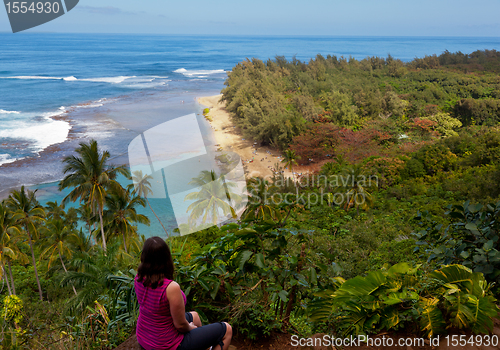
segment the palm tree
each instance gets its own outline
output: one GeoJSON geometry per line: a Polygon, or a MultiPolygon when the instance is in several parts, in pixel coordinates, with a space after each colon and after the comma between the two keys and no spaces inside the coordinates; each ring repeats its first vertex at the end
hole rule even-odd
{"type": "Polygon", "coordinates": [[[332,162],[329,162],[323,165],[321,168],[320,174],[323,175],[329,176],[337,173],[347,166],[348,162],[342,154],[340,154],[335,157],[334,157],[332,162]]]}
{"type": "Polygon", "coordinates": [[[356,207],[358,216],[360,207],[365,210],[373,203],[373,198],[369,190],[376,188],[374,187],[371,177],[364,174],[361,163],[350,167],[346,167],[342,173],[339,185],[335,189],[336,193],[342,194],[344,208],[347,210],[352,207],[356,207]]]}
{"type": "Polygon", "coordinates": [[[137,236],[137,228],[133,223],[139,223],[149,225],[150,221],[145,215],[137,213],[136,208],[138,205],[145,207],[146,203],[143,198],[135,195],[129,187],[129,189],[116,193],[112,193],[107,197],[106,202],[107,211],[106,212],[107,231],[111,237],[115,236],[122,235],[125,252],[128,253],[127,244],[127,238],[137,236]]]}
{"type": "MultiPolygon", "coordinates": [[[[106,297],[106,293],[109,276],[118,274],[118,263],[119,245],[110,243],[108,251],[104,254],[98,251],[97,254],[82,253],[76,254],[69,262],[71,269],[65,274],[61,281],[62,286],[74,285],[78,290],[78,294],[68,300],[67,304],[68,310],[74,313],[83,311],[89,305],[93,304],[97,300],[101,300],[106,297]]],[[[132,263],[131,259],[128,264],[132,263]]]]}
{"type": "Polygon", "coordinates": [[[92,237],[92,225],[95,221],[96,218],[94,213],[93,212],[91,207],[87,204],[83,204],[78,208],[76,209],[77,213],[82,221],[84,221],[87,227],[88,227],[89,237],[92,237]]]}
{"type": "Polygon", "coordinates": [[[265,221],[278,219],[279,211],[275,208],[273,198],[274,194],[278,191],[278,187],[271,185],[266,179],[254,177],[248,180],[247,189],[249,195],[247,206],[241,217],[245,220],[253,220],[257,219],[265,221]]]}
{"type": "Polygon", "coordinates": [[[65,217],[65,213],[63,207],[57,203],[57,201],[54,202],[50,201],[48,202],[47,202],[45,207],[46,213],[46,218],[47,220],[52,219],[61,219],[61,220],[65,217]]]}
{"type": "Polygon", "coordinates": [[[298,165],[297,160],[299,160],[301,156],[296,155],[296,152],[290,149],[284,151],[284,159],[282,160],[282,164],[283,162],[285,166],[289,168],[292,174],[293,179],[295,179],[293,171],[293,167],[294,165],[298,165]]]}
{"type": "Polygon", "coordinates": [[[7,242],[10,241],[10,234],[20,234],[19,228],[12,223],[14,222],[12,219],[9,212],[2,201],[0,204],[0,262],[2,269],[2,273],[7,285],[9,295],[15,294],[15,288],[13,283],[13,279],[11,279],[12,289],[6,271],[4,261],[9,258],[14,259],[16,258],[15,254],[11,247],[7,247],[7,242]]]}
{"type": "Polygon", "coordinates": [[[130,172],[123,166],[114,167],[108,164],[111,155],[107,151],[101,152],[96,141],[92,139],[88,144],[84,143],[80,143],[80,147],[75,150],[79,157],[75,156],[66,157],[64,160],[65,165],[64,170],[65,178],[60,182],[59,187],[60,190],[70,187],[75,187],[64,199],[62,203],[67,203],[68,200],[75,201],[80,198],[80,202],[86,202],[92,209],[93,213],[99,215],[103,250],[106,251],[106,242],[104,230],[103,213],[106,197],[108,190],[113,189],[118,192],[121,187],[116,180],[118,173],[128,177],[130,172]]]}
{"type": "Polygon", "coordinates": [[[20,250],[19,243],[24,244],[23,242],[18,242],[21,237],[21,232],[16,222],[21,216],[18,214],[12,214],[3,201],[0,205],[0,236],[1,254],[0,258],[3,266],[5,261],[7,261],[9,275],[10,277],[10,286],[14,295],[16,294],[14,279],[13,279],[11,262],[14,260],[19,260],[21,264],[26,264],[29,260],[27,256],[20,250]]]}
{"type": "Polygon", "coordinates": [[[9,248],[13,253],[11,254],[7,254],[4,256],[7,263],[8,270],[11,282],[11,287],[14,295],[16,292],[15,285],[12,272],[12,261],[16,260],[23,265],[28,264],[29,260],[28,256],[21,251],[20,247],[20,243],[23,245],[27,245],[25,242],[18,242],[20,237],[16,235],[17,236],[12,236],[3,243],[5,248],[9,248]]]}
{"type": "Polygon", "coordinates": [[[152,208],[149,201],[147,197],[151,192],[152,194],[150,179],[153,179],[153,177],[147,174],[143,175],[142,171],[138,170],[133,172],[132,179],[134,183],[135,187],[135,191],[137,195],[145,198],[149,207],[161,225],[165,232],[168,238],[170,237],[167,231],[162,222],[152,208]]]}
{"type": "Polygon", "coordinates": [[[218,178],[214,171],[203,170],[199,176],[192,179],[189,184],[194,185],[201,188],[199,192],[192,192],[187,195],[184,200],[195,200],[188,207],[187,212],[191,212],[189,216],[189,220],[191,224],[195,223],[202,216],[202,223],[208,223],[211,216],[211,223],[215,226],[222,210],[222,216],[227,216],[230,212],[235,219],[236,213],[234,209],[227,201],[231,201],[235,204],[240,202],[241,198],[238,194],[231,192],[231,188],[237,186],[233,183],[229,182],[225,182],[224,177],[218,178]]]}
{"type": "Polygon", "coordinates": [[[68,237],[68,240],[71,244],[75,252],[82,253],[87,253],[91,251],[94,246],[91,241],[92,237],[91,235],[87,235],[84,233],[82,228],[81,228],[75,232],[72,236],[68,237]]]}
{"type": "Polygon", "coordinates": [[[24,229],[28,237],[34,270],[38,287],[40,300],[43,301],[43,296],[38,274],[33,246],[33,240],[37,238],[38,234],[38,230],[36,229],[36,225],[44,221],[45,211],[37,202],[34,191],[26,190],[23,185],[20,190],[12,190],[7,202],[7,206],[13,211],[15,215],[19,217],[17,221],[24,229]]]}
{"type": "MultiPolygon", "coordinates": [[[[72,254],[72,250],[68,244],[70,237],[74,235],[71,226],[65,225],[62,219],[53,219],[49,221],[43,229],[46,234],[46,239],[44,243],[46,247],[40,256],[41,260],[45,255],[49,254],[48,269],[49,269],[54,260],[58,257],[66,274],[68,273],[62,257],[65,253],[67,257],[71,258],[72,254]]],[[[72,285],[75,296],[77,293],[75,287],[72,285]]]]}
{"type": "Polygon", "coordinates": [[[338,165],[333,162],[326,162],[321,168],[320,174],[326,176],[334,174],[338,169],[338,165]]]}

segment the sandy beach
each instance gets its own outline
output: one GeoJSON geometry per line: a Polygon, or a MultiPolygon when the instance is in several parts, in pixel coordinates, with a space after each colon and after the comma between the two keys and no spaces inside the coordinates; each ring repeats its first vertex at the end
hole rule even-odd
{"type": "MultiPolygon", "coordinates": [[[[271,169],[278,163],[283,167],[281,153],[274,149],[264,146],[260,146],[252,140],[245,139],[240,129],[234,125],[229,114],[225,109],[224,103],[219,102],[222,95],[199,97],[198,102],[202,105],[207,107],[211,110],[208,114],[212,119],[210,123],[214,132],[215,139],[222,149],[229,150],[236,152],[242,159],[247,178],[254,177],[271,177],[273,174],[271,169]]],[[[292,176],[291,172],[285,170],[285,176],[290,177],[292,176]]]]}

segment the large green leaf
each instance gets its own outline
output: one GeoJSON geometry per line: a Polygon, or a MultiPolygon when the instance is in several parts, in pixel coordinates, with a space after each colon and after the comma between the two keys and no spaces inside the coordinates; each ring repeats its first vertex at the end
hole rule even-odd
{"type": "Polygon", "coordinates": [[[389,305],[394,305],[402,303],[405,301],[410,300],[418,300],[419,298],[418,293],[406,290],[398,293],[390,293],[386,296],[381,298],[382,299],[384,304],[389,305]]]}
{"type": "Polygon", "coordinates": [[[264,257],[262,253],[258,253],[257,255],[256,253],[256,265],[260,268],[264,268],[265,266],[265,261],[264,257]]]}
{"type": "Polygon", "coordinates": [[[494,298],[490,296],[491,297],[480,297],[470,296],[467,304],[472,313],[471,326],[474,333],[481,333],[486,334],[490,332],[493,328],[493,322],[492,318],[498,316],[500,310],[499,309],[494,302],[494,298]]]}
{"type": "Polygon", "coordinates": [[[412,274],[416,272],[416,269],[412,269],[410,265],[408,263],[404,262],[403,262],[392,266],[388,271],[389,274],[412,274]]]}
{"type": "Polygon", "coordinates": [[[436,298],[421,298],[419,305],[423,310],[421,314],[420,321],[421,329],[430,337],[440,333],[445,329],[446,325],[443,315],[439,308],[437,306],[440,300],[436,298]]]}
{"type": "Polygon", "coordinates": [[[212,286],[212,291],[211,289],[210,294],[212,298],[212,299],[216,299],[215,298],[219,290],[220,286],[220,282],[218,281],[216,281],[212,286]]]}
{"type": "Polygon", "coordinates": [[[237,258],[238,265],[239,269],[243,269],[245,263],[250,259],[254,252],[247,250],[240,252],[237,258]]]}
{"type": "Polygon", "coordinates": [[[348,315],[342,317],[342,321],[349,326],[347,330],[347,333],[361,334],[365,333],[365,323],[370,315],[363,309],[359,307],[354,308],[348,315]]]}
{"type": "Polygon", "coordinates": [[[451,295],[446,295],[445,298],[448,302],[448,311],[450,314],[450,318],[451,324],[459,329],[465,329],[469,328],[469,322],[473,317],[472,312],[467,305],[469,299],[469,295],[464,293],[455,293],[451,295]]]}
{"type": "Polygon", "coordinates": [[[474,273],[468,268],[462,265],[449,265],[444,267],[439,270],[436,270],[430,273],[430,277],[438,280],[444,284],[455,284],[459,283],[465,287],[470,294],[473,288],[474,278],[474,273]]]}
{"type": "Polygon", "coordinates": [[[281,290],[278,294],[278,295],[283,302],[287,302],[288,300],[288,294],[290,294],[286,291],[285,290],[281,290]]]}
{"type": "Polygon", "coordinates": [[[373,293],[386,283],[387,280],[385,275],[379,271],[371,271],[366,277],[358,276],[344,282],[337,292],[336,294],[340,296],[340,295],[349,294],[355,296],[369,295],[373,293]]]}
{"type": "Polygon", "coordinates": [[[323,321],[328,319],[331,315],[334,309],[333,306],[333,298],[325,298],[317,299],[312,301],[307,304],[307,309],[310,316],[309,316],[312,321],[323,321]]]}
{"type": "Polygon", "coordinates": [[[395,308],[386,308],[382,314],[381,327],[382,325],[383,329],[389,330],[395,327],[400,323],[401,319],[399,314],[399,310],[395,308]]]}

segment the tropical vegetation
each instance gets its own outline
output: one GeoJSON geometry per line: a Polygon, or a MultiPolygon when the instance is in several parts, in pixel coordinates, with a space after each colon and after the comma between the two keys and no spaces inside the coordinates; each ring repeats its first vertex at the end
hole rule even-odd
{"type": "Polygon", "coordinates": [[[207,227],[184,237],[161,221],[149,203],[150,177],[141,173],[130,174],[125,167],[111,164],[111,156],[94,141],[80,144],[73,155],[64,160],[65,174],[59,188],[70,191],[63,203],[39,203],[36,191],[21,186],[0,203],[0,262],[2,313],[1,349],[112,349],[132,334],[139,313],[133,283],[145,234],[165,237],[173,252],[177,280],[188,297],[187,309],[197,310],[204,322],[228,319],[237,337],[255,340],[281,332],[307,337],[320,332],[336,335],[398,333],[425,337],[456,332],[490,333],[499,316],[500,244],[500,143],[498,102],[500,98],[500,52],[480,51],[468,54],[446,52],[405,63],[392,57],[360,60],[319,56],[307,63],[278,57],[265,63],[256,59],[243,62],[230,71],[222,96],[237,125],[257,142],[280,148],[285,155],[282,164],[292,171],[307,164],[313,175],[287,178],[280,170],[271,178],[248,178],[248,202],[239,220],[232,217],[237,213],[225,198],[238,203],[232,184],[207,170],[191,180],[198,190],[187,197],[191,219],[207,227]],[[150,223],[146,211],[164,226],[158,232],[140,231],[150,223]],[[214,226],[221,214],[229,220],[214,226]]]}

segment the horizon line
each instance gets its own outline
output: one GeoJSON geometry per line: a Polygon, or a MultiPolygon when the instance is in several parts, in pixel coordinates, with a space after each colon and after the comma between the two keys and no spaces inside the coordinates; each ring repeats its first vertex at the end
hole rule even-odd
{"type": "Polygon", "coordinates": [[[37,34],[54,34],[81,35],[85,34],[92,35],[141,35],[164,36],[200,36],[205,37],[216,36],[239,37],[320,37],[341,38],[346,37],[361,38],[365,37],[376,38],[495,38],[500,39],[500,36],[487,35],[485,36],[457,35],[368,35],[370,34],[362,35],[354,35],[346,34],[340,35],[318,34],[211,34],[163,33],[137,33],[115,32],[67,32],[45,31],[26,31],[15,33],[8,31],[0,31],[0,34],[14,34],[18,35],[37,34]]]}

